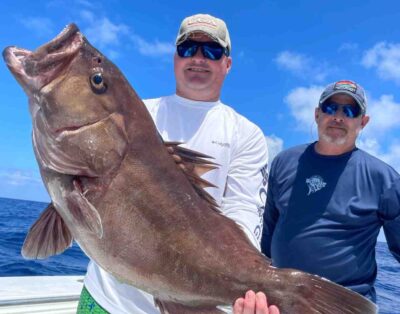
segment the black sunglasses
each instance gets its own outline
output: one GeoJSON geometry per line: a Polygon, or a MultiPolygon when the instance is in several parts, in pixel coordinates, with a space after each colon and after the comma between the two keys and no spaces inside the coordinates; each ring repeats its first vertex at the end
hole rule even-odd
{"type": "Polygon", "coordinates": [[[224,55],[229,56],[229,50],[223,47],[216,42],[199,42],[191,40],[186,40],[177,46],[177,53],[180,57],[184,58],[193,57],[197,53],[199,46],[201,49],[201,51],[204,57],[213,61],[218,60],[224,55]]]}
{"type": "Polygon", "coordinates": [[[335,115],[339,108],[340,108],[347,118],[349,118],[353,119],[358,117],[361,113],[360,107],[356,105],[347,104],[343,105],[332,102],[324,102],[320,107],[323,113],[330,115],[335,115]]]}

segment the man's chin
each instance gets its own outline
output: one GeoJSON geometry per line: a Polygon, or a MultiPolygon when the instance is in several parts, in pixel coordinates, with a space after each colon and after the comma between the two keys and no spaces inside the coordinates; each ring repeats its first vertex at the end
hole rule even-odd
{"type": "Polygon", "coordinates": [[[322,134],[320,138],[320,140],[321,140],[327,143],[338,146],[342,146],[342,145],[346,144],[346,138],[345,136],[337,137],[331,136],[326,134],[322,134]]]}
{"type": "Polygon", "coordinates": [[[188,85],[187,83],[187,87],[194,91],[205,91],[210,89],[210,85],[204,82],[200,81],[191,81],[188,85]]]}

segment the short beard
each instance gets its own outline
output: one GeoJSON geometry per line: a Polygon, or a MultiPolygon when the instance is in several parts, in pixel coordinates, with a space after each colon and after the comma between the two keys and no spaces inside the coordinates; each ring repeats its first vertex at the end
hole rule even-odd
{"type": "MultiPolygon", "coordinates": [[[[324,142],[339,146],[346,144],[347,134],[339,138],[334,138],[328,135],[321,132],[320,135],[320,140],[324,141],[324,142]]],[[[356,139],[362,129],[361,127],[356,130],[356,139]]]]}
{"type": "Polygon", "coordinates": [[[346,141],[346,136],[345,136],[338,138],[334,138],[330,136],[325,134],[321,134],[319,139],[325,142],[339,146],[344,145],[346,141]]]}

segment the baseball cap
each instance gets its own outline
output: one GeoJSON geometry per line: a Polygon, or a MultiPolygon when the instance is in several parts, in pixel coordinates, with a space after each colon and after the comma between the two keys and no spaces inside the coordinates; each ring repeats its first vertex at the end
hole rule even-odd
{"type": "Polygon", "coordinates": [[[322,93],[320,97],[319,104],[320,105],[326,101],[327,99],[336,94],[346,94],[350,96],[354,99],[361,109],[363,114],[365,114],[367,106],[367,99],[364,90],[361,85],[349,80],[341,80],[327,85],[325,89],[322,93]]]}
{"type": "Polygon", "coordinates": [[[228,49],[229,53],[231,50],[231,45],[229,33],[226,25],[224,21],[220,19],[207,14],[197,14],[192,16],[187,17],[183,20],[179,29],[178,34],[176,40],[176,45],[180,44],[184,41],[193,33],[200,32],[204,33],[217,42],[223,47],[228,49]]]}

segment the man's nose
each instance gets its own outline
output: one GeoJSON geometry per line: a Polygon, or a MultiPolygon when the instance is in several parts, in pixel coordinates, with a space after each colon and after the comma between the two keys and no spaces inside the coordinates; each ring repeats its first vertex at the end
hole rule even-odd
{"type": "Polygon", "coordinates": [[[343,121],[346,116],[344,112],[342,107],[339,106],[335,113],[334,114],[334,119],[337,120],[343,121]]]}
{"type": "Polygon", "coordinates": [[[203,54],[201,50],[201,46],[200,48],[199,46],[196,52],[192,57],[192,59],[203,60],[205,60],[206,59],[203,54]]]}

